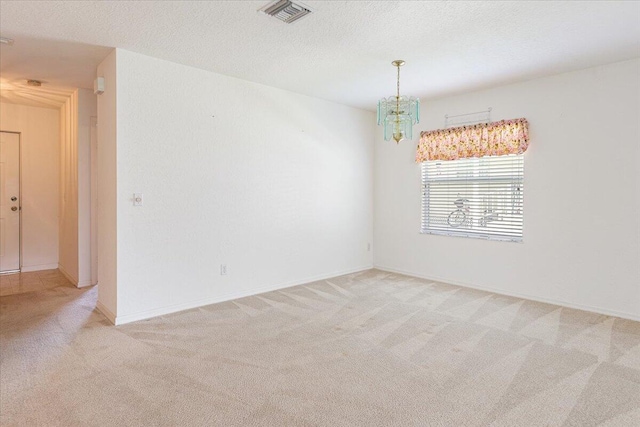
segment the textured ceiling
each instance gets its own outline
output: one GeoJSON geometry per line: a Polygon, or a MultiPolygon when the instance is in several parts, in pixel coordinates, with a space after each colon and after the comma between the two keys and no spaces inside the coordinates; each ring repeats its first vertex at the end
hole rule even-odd
{"type": "Polygon", "coordinates": [[[256,12],[268,1],[175,1],[129,2],[125,1],[57,2],[0,1],[0,34],[16,39],[13,46],[1,45],[0,70],[4,79],[39,78],[52,85],[91,87],[96,66],[113,46],[224,74],[362,108],[373,109],[378,98],[391,95],[395,90],[395,72],[390,63],[394,58],[408,61],[402,72],[401,92],[422,97],[433,97],[618,61],[640,56],[640,3],[610,1],[492,2],[305,1],[314,13],[291,25],[256,12]]]}

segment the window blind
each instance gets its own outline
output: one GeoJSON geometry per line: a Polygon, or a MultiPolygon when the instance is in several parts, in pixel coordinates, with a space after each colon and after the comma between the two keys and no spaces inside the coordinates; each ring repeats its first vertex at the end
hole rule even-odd
{"type": "Polygon", "coordinates": [[[483,238],[497,240],[522,241],[523,235],[524,169],[524,154],[519,154],[499,156],[490,156],[452,160],[436,160],[422,162],[422,216],[421,229],[422,233],[451,235],[483,238]]]}

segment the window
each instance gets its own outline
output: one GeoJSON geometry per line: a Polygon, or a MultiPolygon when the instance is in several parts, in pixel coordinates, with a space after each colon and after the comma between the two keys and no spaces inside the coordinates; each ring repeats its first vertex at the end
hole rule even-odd
{"type": "Polygon", "coordinates": [[[512,154],[511,155],[476,157],[453,160],[431,160],[422,162],[422,214],[421,233],[483,238],[497,240],[521,242],[523,237],[524,154],[512,154]]]}

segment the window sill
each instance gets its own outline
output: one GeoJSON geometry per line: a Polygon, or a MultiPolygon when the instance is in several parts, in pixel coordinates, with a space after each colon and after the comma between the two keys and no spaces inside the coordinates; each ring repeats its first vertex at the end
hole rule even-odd
{"type": "Polygon", "coordinates": [[[448,231],[422,230],[421,229],[420,234],[427,234],[436,235],[457,237],[470,238],[484,240],[496,241],[518,243],[523,243],[523,238],[521,237],[504,236],[486,235],[471,233],[448,231]]]}

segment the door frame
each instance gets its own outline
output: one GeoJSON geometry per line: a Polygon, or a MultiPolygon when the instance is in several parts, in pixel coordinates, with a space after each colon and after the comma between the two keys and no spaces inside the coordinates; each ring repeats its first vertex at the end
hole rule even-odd
{"type": "Polygon", "coordinates": [[[19,174],[18,193],[19,202],[18,206],[19,222],[19,244],[18,248],[19,252],[19,264],[17,270],[12,270],[0,272],[0,274],[10,274],[17,273],[21,272],[22,266],[22,229],[23,225],[22,216],[22,137],[21,132],[4,130],[0,129],[0,133],[5,133],[14,134],[18,135],[18,170],[19,174]]]}
{"type": "Polygon", "coordinates": [[[97,134],[98,119],[97,116],[91,116],[90,119],[90,246],[91,260],[90,264],[91,270],[91,285],[96,285],[98,282],[98,234],[97,230],[98,202],[97,191],[98,185],[97,181],[98,177],[97,162],[98,139],[97,134]]]}

